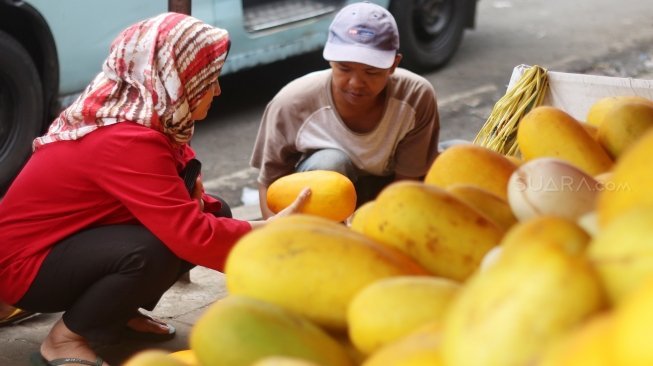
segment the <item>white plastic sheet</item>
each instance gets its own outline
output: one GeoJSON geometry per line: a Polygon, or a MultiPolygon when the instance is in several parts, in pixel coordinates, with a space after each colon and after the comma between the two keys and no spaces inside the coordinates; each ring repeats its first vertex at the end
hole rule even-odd
{"type": "MultiPolygon", "coordinates": [[[[542,104],[560,108],[580,121],[584,121],[591,106],[599,99],[610,96],[639,95],[653,100],[653,80],[579,74],[548,71],[549,87],[542,104]]],[[[519,65],[513,69],[508,88],[512,87],[519,79],[525,70],[529,68],[529,65],[519,65]]]]}

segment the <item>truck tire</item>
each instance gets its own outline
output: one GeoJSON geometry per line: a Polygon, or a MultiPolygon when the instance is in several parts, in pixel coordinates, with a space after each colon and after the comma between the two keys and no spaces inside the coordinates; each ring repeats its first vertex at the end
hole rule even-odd
{"type": "Polygon", "coordinates": [[[455,0],[393,0],[390,9],[397,23],[400,35],[400,51],[403,55],[402,66],[417,72],[431,71],[443,66],[453,57],[462,39],[468,17],[469,4],[475,5],[475,1],[455,0]]]}
{"type": "Polygon", "coordinates": [[[31,153],[31,142],[42,130],[44,116],[43,105],[42,87],[38,72],[29,54],[22,45],[7,33],[0,31],[0,81],[0,195],[5,192],[9,185],[31,153]]]}

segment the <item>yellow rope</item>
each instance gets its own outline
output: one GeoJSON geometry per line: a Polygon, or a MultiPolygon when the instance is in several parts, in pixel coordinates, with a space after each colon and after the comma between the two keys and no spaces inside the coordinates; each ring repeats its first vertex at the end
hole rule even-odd
{"type": "Polygon", "coordinates": [[[527,68],[518,81],[494,106],[488,118],[474,140],[474,143],[505,155],[518,156],[518,147],[516,139],[516,135],[519,122],[524,115],[533,108],[541,104],[548,86],[547,70],[536,65],[527,68]]]}

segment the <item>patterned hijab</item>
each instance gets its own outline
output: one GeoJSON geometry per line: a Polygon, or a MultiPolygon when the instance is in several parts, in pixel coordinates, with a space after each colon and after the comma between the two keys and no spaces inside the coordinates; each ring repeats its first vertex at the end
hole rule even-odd
{"type": "Polygon", "coordinates": [[[227,31],[206,24],[198,19],[178,13],[166,13],[137,23],[124,30],[112,43],[109,56],[104,62],[102,70],[75,101],[54,120],[46,134],[33,141],[34,150],[50,142],[78,139],[100,127],[126,121],[134,122],[162,132],[179,145],[185,146],[193,136],[194,122],[191,118],[191,113],[198,104],[202,96],[212,88],[225,61],[230,43],[227,31]]]}

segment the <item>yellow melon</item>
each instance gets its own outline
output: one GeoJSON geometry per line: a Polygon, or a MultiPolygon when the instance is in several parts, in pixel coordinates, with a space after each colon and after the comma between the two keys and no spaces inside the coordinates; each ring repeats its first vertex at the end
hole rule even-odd
{"type": "Polygon", "coordinates": [[[442,325],[438,320],[427,324],[414,331],[397,341],[387,345],[370,355],[361,366],[444,366],[440,352],[442,325]]]}
{"type": "Polygon", "coordinates": [[[562,249],[571,255],[583,255],[590,242],[590,237],[588,233],[574,221],[567,218],[552,216],[538,216],[518,223],[514,226],[506,233],[501,242],[503,249],[502,255],[509,255],[514,250],[527,245],[553,245],[562,249]]]}
{"type": "Polygon", "coordinates": [[[169,356],[175,359],[183,362],[185,366],[201,366],[198,359],[197,358],[192,350],[188,349],[187,350],[183,350],[171,353],[170,354],[169,356]]]}
{"type": "Polygon", "coordinates": [[[300,315],[271,303],[243,296],[230,295],[210,306],[195,323],[190,333],[190,346],[202,365],[250,366],[255,362],[266,357],[275,356],[293,357],[313,362],[323,366],[353,366],[353,363],[340,344],[320,328],[300,315]]]}
{"type": "Polygon", "coordinates": [[[653,364],[653,349],[650,345],[650,331],[653,326],[653,313],[651,310],[653,307],[653,279],[649,277],[646,281],[642,283],[630,294],[625,298],[623,303],[615,309],[613,328],[610,339],[611,359],[610,365],[648,366],[653,364]]]}
{"type": "Polygon", "coordinates": [[[396,276],[376,281],[362,289],[352,300],[349,305],[347,315],[349,336],[354,345],[365,354],[370,354],[382,347],[397,341],[424,325],[433,322],[443,322],[447,308],[460,287],[459,283],[447,279],[429,276],[396,276]]]}
{"type": "Polygon", "coordinates": [[[398,275],[424,275],[428,272],[399,250],[385,246],[360,233],[355,232],[338,223],[317,217],[294,215],[273,221],[261,229],[255,230],[240,239],[227,258],[225,269],[227,287],[230,293],[258,298],[279,305],[303,315],[318,324],[331,329],[344,330],[346,326],[346,307],[359,290],[378,279],[398,275]]]}
{"type": "Polygon", "coordinates": [[[432,185],[411,181],[400,181],[387,186],[379,195],[364,227],[364,233],[381,243],[400,249],[436,275],[461,281],[467,278],[479,265],[486,252],[499,243],[504,231],[487,217],[443,189],[432,185]]]}
{"type": "Polygon", "coordinates": [[[475,273],[465,284],[450,306],[444,324],[443,333],[442,354],[445,365],[466,366],[514,366],[529,365],[546,349],[567,332],[604,305],[602,289],[593,269],[584,256],[572,255],[562,248],[554,245],[525,244],[508,256],[504,251],[496,262],[483,271],[475,273]]]}
{"type": "Polygon", "coordinates": [[[441,153],[432,164],[423,182],[443,188],[455,184],[468,184],[475,185],[492,193],[505,200],[507,199],[506,187],[509,177],[517,167],[510,159],[503,155],[487,148],[472,144],[461,144],[452,146],[441,153]]]}
{"type": "Polygon", "coordinates": [[[635,288],[649,277],[653,277],[653,246],[650,241],[653,236],[653,206],[648,206],[633,209],[617,217],[599,230],[590,243],[588,250],[588,256],[592,261],[603,282],[606,291],[613,303],[619,303],[635,288]]]}
{"type": "Polygon", "coordinates": [[[599,130],[597,126],[588,123],[580,122],[580,124],[583,128],[590,136],[594,140],[598,142],[599,140],[599,130]]]}
{"type": "Polygon", "coordinates": [[[517,133],[517,140],[523,159],[528,160],[544,157],[552,157],[564,160],[579,168],[588,174],[593,175],[605,172],[612,167],[613,161],[600,144],[589,135],[577,120],[559,108],[548,106],[541,106],[533,109],[524,116],[520,121],[517,133]]]}
{"type": "Polygon", "coordinates": [[[295,173],[279,178],[268,187],[267,194],[267,204],[271,211],[276,213],[289,206],[303,189],[307,187],[311,188],[311,194],[301,209],[302,213],[317,215],[337,221],[344,221],[353,213],[356,207],[356,193],[354,185],[346,176],[334,171],[317,170],[295,173]]]}
{"type": "Polygon", "coordinates": [[[484,189],[474,185],[466,184],[455,184],[446,188],[446,190],[470,206],[475,208],[480,212],[485,215],[504,231],[508,229],[517,222],[517,220],[508,202],[496,195],[484,189]]]}
{"type": "Polygon", "coordinates": [[[363,229],[366,221],[373,209],[374,201],[369,201],[357,208],[353,214],[351,220],[351,227],[350,225],[351,230],[363,233],[363,229]]]}
{"type": "Polygon", "coordinates": [[[562,337],[551,347],[546,351],[537,366],[586,366],[590,365],[595,366],[611,366],[615,365],[610,361],[611,354],[613,323],[614,316],[612,312],[605,312],[595,315],[562,337]]]}
{"type": "Polygon", "coordinates": [[[173,357],[169,354],[163,350],[147,349],[148,350],[141,351],[137,353],[128,359],[123,365],[126,366],[186,366],[186,363],[173,357]]]}
{"type": "Polygon", "coordinates": [[[602,123],[606,114],[615,106],[621,103],[636,102],[653,104],[653,101],[642,96],[628,95],[621,95],[619,96],[610,96],[599,99],[592,104],[585,118],[585,122],[594,126],[599,127],[602,123]]]}
{"type": "Polygon", "coordinates": [[[279,356],[270,356],[259,360],[250,366],[321,366],[313,362],[293,357],[279,356]]]}
{"type": "Polygon", "coordinates": [[[653,127],[653,102],[649,103],[635,102],[630,102],[626,103],[621,103],[613,107],[605,116],[603,121],[598,129],[598,139],[601,144],[611,155],[615,159],[622,155],[625,150],[634,144],[637,140],[643,136],[645,132],[653,127]]]}
{"type": "Polygon", "coordinates": [[[653,130],[649,130],[629,149],[619,159],[613,170],[609,180],[605,182],[602,192],[598,195],[597,204],[598,224],[603,227],[618,216],[635,207],[653,205],[653,169],[651,169],[651,158],[653,154],[653,130]]]}

